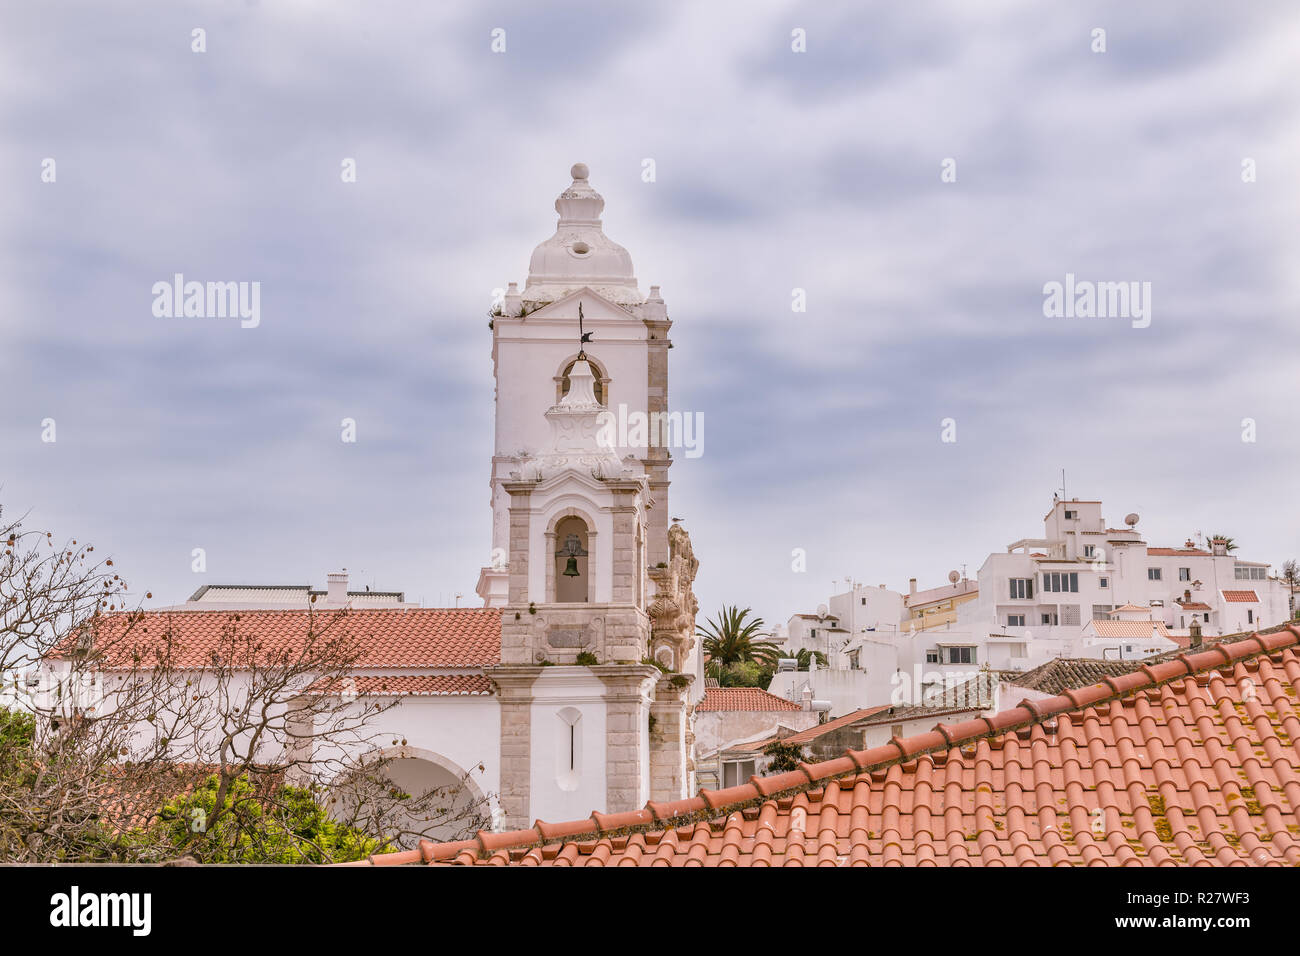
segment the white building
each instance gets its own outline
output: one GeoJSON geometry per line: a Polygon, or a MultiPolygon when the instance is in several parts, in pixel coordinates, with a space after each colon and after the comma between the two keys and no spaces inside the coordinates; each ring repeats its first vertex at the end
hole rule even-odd
{"type": "Polygon", "coordinates": [[[304,609],[310,605],[320,608],[349,606],[355,608],[419,607],[418,602],[406,602],[404,592],[372,590],[369,586],[359,590],[348,590],[349,574],[346,568],[341,571],[328,573],[326,589],[313,588],[309,585],[202,585],[184,604],[159,610],[287,609],[304,609]]]}
{"type": "Polygon", "coordinates": [[[1162,621],[1173,637],[1186,637],[1195,614],[1205,635],[1213,636],[1257,629],[1286,621],[1289,612],[1285,585],[1268,573],[1269,564],[1241,560],[1228,551],[1224,541],[1212,541],[1208,550],[1189,541],[1180,548],[1150,546],[1137,530],[1138,516],[1130,515],[1123,529],[1107,527],[1099,501],[1057,500],[1044,518],[1044,537],[1014,541],[1003,553],[991,554],[979,570],[980,599],[960,614],[958,624],[971,634],[1007,635],[1007,640],[1023,640],[1035,665],[1049,657],[1073,654],[1087,622],[1108,620],[1115,609],[1127,604],[1150,609],[1153,619],[1162,621]]]}
{"type": "MultiPolygon", "coordinates": [[[[833,716],[888,702],[916,703],[936,688],[958,684],[980,670],[1027,670],[1054,658],[1126,659],[1149,656],[1187,645],[1193,621],[1206,637],[1256,630],[1285,622],[1291,616],[1289,587],[1263,563],[1237,558],[1221,539],[1201,548],[1189,540],[1179,548],[1149,545],[1138,530],[1138,515],[1129,515],[1123,528],[1108,527],[1099,501],[1055,500],[1045,517],[1042,537],[1018,539],[983,562],[973,582],[954,572],[948,586],[917,592],[913,583],[898,612],[894,593],[880,588],[856,588],[836,596],[816,615],[793,615],[786,640],[793,650],[817,640],[838,645],[824,672],[801,676],[818,697],[833,701],[833,716]]],[[[795,692],[796,678],[778,673],[770,689],[783,696],[795,692]]]]}

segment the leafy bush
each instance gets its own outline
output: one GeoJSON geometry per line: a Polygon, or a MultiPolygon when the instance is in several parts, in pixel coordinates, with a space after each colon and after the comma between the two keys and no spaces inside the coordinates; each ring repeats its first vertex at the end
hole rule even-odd
{"type": "Polygon", "coordinates": [[[763,754],[773,758],[767,769],[767,773],[773,774],[786,772],[798,769],[799,762],[806,759],[802,745],[790,744],[777,740],[767,745],[763,750],[763,754]]]}
{"type": "Polygon", "coordinates": [[[362,859],[378,851],[378,841],[331,819],[313,789],[282,785],[262,796],[246,776],[237,778],[222,799],[226,811],[218,817],[216,810],[220,779],[214,774],[196,789],[165,804],[159,814],[158,830],[177,855],[190,854],[207,863],[262,863],[285,864],[343,862],[362,859]],[[216,819],[215,825],[209,829],[206,821],[216,819]]]}

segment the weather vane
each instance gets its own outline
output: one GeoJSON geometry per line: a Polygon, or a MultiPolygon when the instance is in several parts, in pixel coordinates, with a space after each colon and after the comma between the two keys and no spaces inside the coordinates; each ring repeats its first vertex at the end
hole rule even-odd
{"type": "Polygon", "coordinates": [[[577,358],[579,360],[586,360],[585,350],[583,347],[586,343],[591,341],[592,333],[583,332],[583,315],[582,304],[580,301],[579,307],[580,343],[580,349],[577,358]]]}

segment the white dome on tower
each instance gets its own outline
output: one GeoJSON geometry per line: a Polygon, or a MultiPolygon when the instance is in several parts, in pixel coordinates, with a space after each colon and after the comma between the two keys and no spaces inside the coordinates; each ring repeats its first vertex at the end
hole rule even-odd
{"type": "Polygon", "coordinates": [[[536,247],[531,258],[528,277],[522,298],[532,302],[553,302],[585,286],[619,304],[638,304],[644,301],[638,289],[629,252],[603,234],[600,216],[604,206],[604,199],[588,182],[589,171],[585,164],[577,163],[570,169],[574,181],[556,200],[555,207],[559,215],[556,233],[536,247]]]}

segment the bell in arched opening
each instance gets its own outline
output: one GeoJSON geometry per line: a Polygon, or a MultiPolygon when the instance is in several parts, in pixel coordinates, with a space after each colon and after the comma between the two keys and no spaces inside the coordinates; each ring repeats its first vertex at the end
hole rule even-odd
{"type": "Polygon", "coordinates": [[[572,516],[560,520],[556,527],[557,549],[555,553],[556,571],[555,580],[556,598],[556,603],[585,603],[589,601],[589,578],[587,540],[588,530],[582,519],[572,516]]]}

